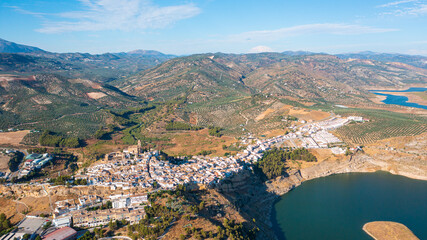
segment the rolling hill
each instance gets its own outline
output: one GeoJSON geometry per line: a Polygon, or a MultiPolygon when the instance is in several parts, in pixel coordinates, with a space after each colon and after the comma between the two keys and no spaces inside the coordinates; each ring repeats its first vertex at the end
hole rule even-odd
{"type": "MultiPolygon", "coordinates": [[[[382,59],[356,58],[300,51],[296,52],[245,54],[210,53],[179,57],[150,50],[136,50],[125,53],[110,53],[93,55],[86,53],[54,53],[43,51],[37,51],[21,53],[0,53],[0,128],[14,127],[32,129],[49,129],[84,136],[89,136],[108,120],[103,109],[122,109],[132,106],[137,106],[142,100],[161,101],[184,97],[186,103],[175,109],[175,113],[183,120],[202,126],[231,126],[238,131],[243,126],[258,129],[262,126],[267,126],[265,120],[260,122],[254,121],[255,117],[270,109],[281,112],[288,105],[303,107],[319,104],[323,106],[339,104],[371,104],[369,89],[392,88],[402,88],[412,84],[427,84],[427,70],[401,58],[382,59]]],[[[280,114],[268,124],[281,125],[280,114]]]]}
{"type": "Polygon", "coordinates": [[[250,95],[251,89],[244,84],[243,80],[244,76],[242,71],[238,69],[236,70],[214,59],[213,55],[201,54],[203,55],[195,55],[187,57],[172,59],[157,67],[142,72],[129,78],[122,82],[118,82],[118,87],[132,95],[141,96],[149,99],[154,98],[165,99],[169,99],[181,96],[187,96],[189,102],[199,102],[222,98],[229,98],[250,95]]]}
{"type": "Polygon", "coordinates": [[[73,134],[88,134],[97,130],[100,125],[104,124],[106,119],[101,110],[107,108],[123,109],[138,104],[138,99],[131,97],[112,86],[83,79],[72,79],[57,75],[49,74],[39,74],[26,76],[0,75],[0,117],[1,121],[0,128],[3,129],[13,126],[20,128],[27,128],[59,130],[61,132],[65,132],[69,131],[73,134]],[[77,131],[75,128],[89,128],[77,131]]]}
{"type": "Polygon", "coordinates": [[[47,52],[39,48],[25,45],[19,44],[5,40],[0,38],[0,53],[42,53],[47,52]]]}
{"type": "Polygon", "coordinates": [[[386,63],[374,60],[358,59],[341,59],[335,56],[326,54],[294,55],[275,53],[247,54],[239,55],[218,53],[197,55],[172,59],[154,68],[146,70],[117,84],[121,88],[130,94],[155,99],[168,99],[188,94],[192,102],[202,102],[230,96],[242,96],[257,93],[279,96],[286,96],[301,100],[341,103],[360,101],[367,101],[368,93],[365,89],[387,87],[400,87],[410,84],[427,82],[427,70],[402,63],[386,63]]]}

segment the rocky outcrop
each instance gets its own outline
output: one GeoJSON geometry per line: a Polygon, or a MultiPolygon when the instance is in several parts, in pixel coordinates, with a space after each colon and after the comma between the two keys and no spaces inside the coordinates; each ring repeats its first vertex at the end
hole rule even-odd
{"type": "Polygon", "coordinates": [[[251,174],[247,169],[236,174],[229,178],[223,180],[216,186],[215,186],[218,191],[220,192],[229,193],[239,191],[243,188],[245,188],[248,183],[249,178],[250,180],[251,174]]]}

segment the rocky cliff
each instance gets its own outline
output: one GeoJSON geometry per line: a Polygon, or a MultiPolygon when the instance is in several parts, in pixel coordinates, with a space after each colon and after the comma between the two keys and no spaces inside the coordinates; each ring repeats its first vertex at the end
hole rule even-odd
{"type": "Polygon", "coordinates": [[[372,172],[380,170],[389,172],[393,174],[397,174],[412,178],[427,180],[427,163],[424,156],[420,156],[416,154],[412,156],[405,155],[388,158],[381,157],[374,155],[374,157],[364,153],[358,153],[343,160],[325,161],[305,169],[289,171],[286,176],[281,176],[271,181],[263,182],[256,176],[248,171],[244,174],[232,178],[220,185],[220,189],[224,195],[233,202],[248,219],[256,218],[257,225],[260,229],[260,233],[257,239],[277,239],[272,228],[271,216],[272,212],[272,207],[279,197],[300,185],[305,181],[334,174],[348,173],[353,172],[372,172]]]}

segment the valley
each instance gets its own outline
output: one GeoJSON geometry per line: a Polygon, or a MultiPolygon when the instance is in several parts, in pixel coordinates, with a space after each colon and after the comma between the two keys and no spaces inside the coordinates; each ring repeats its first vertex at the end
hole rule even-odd
{"type": "MultiPolygon", "coordinates": [[[[391,90],[427,86],[427,72],[423,57],[381,54],[349,55],[297,52],[242,54],[207,53],[184,56],[175,56],[153,51],[138,50],[124,53],[88,54],[80,53],[53,53],[26,46],[13,45],[13,50],[0,54],[0,131],[1,163],[0,209],[14,225],[33,216],[42,221],[51,221],[53,225],[73,219],[74,227],[93,230],[86,233],[95,238],[105,236],[128,236],[135,239],[228,239],[236,236],[240,239],[281,239],[272,227],[272,207],[280,196],[309,180],[341,173],[384,171],[426,181],[427,110],[381,103],[370,90],[383,89],[391,90]]],[[[421,105],[424,92],[406,94],[421,105]]],[[[21,233],[12,229],[10,235],[21,233]]],[[[46,227],[52,231],[59,227],[46,227]]]]}

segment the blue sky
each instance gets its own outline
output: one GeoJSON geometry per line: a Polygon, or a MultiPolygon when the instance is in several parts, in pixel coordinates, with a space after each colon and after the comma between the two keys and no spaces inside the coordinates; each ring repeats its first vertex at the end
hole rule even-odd
{"type": "Polygon", "coordinates": [[[409,54],[427,55],[427,0],[375,0],[365,1],[347,0],[343,1],[321,0],[272,0],[266,1],[248,0],[101,0],[3,0],[0,3],[0,38],[18,43],[35,46],[54,52],[80,52],[99,53],[129,51],[137,49],[155,50],[172,54],[188,54],[210,52],[241,53],[267,51],[301,50],[332,53],[354,52],[367,50],[379,52],[395,52],[409,54]]]}

